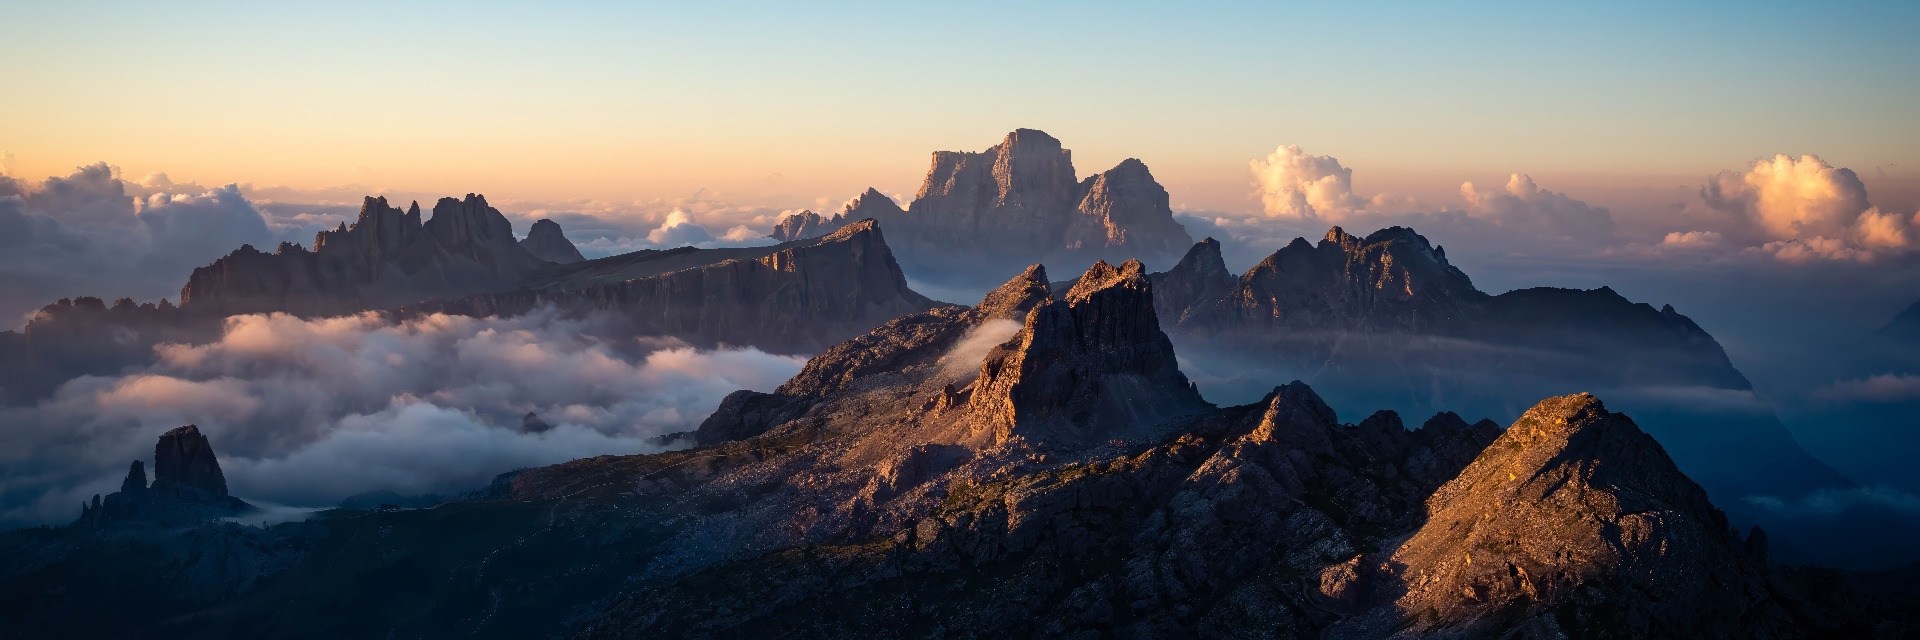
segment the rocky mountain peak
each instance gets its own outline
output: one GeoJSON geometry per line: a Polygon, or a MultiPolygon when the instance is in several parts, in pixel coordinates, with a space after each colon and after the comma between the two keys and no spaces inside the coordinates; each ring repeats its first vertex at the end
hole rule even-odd
{"type": "Polygon", "coordinates": [[[537,258],[558,264],[569,264],[584,261],[584,257],[570,240],[566,238],[559,224],[549,219],[541,219],[531,224],[527,237],[520,241],[520,246],[537,258]]]}
{"type": "Polygon", "coordinates": [[[1764,574],[1701,487],[1681,473],[1661,447],[1624,415],[1611,412],[1590,393],[1545,399],[1526,412],[1466,468],[1427,499],[1429,520],[1382,562],[1381,595],[1392,602],[1338,624],[1330,637],[1377,637],[1379,631],[1394,629],[1396,638],[1441,635],[1471,637],[1497,629],[1536,627],[1556,629],[1564,621],[1599,621],[1626,637],[1772,637],[1786,617],[1768,595],[1764,574]],[[1592,584],[1619,584],[1615,598],[1595,599],[1583,595],[1592,584]]]}
{"type": "Polygon", "coordinates": [[[165,432],[156,443],[153,490],[190,491],[223,497],[228,495],[228,487],[208,438],[199,431],[196,425],[188,425],[165,432]]]}
{"type": "Polygon", "coordinates": [[[854,220],[868,218],[882,219],[905,213],[894,200],[877,189],[871,187],[848,202],[841,213],[847,220],[854,220]]]}
{"type": "Polygon", "coordinates": [[[1034,264],[1004,284],[987,294],[974,310],[984,319],[997,318],[1003,319],[1024,320],[1033,307],[1052,301],[1050,285],[1043,265],[1034,264]]]}
{"type": "Polygon", "coordinates": [[[483,195],[468,193],[464,199],[442,198],[433,207],[431,218],[424,223],[425,230],[446,245],[456,247],[479,246],[512,240],[512,226],[510,221],[496,209],[489,206],[483,195]]]}
{"type": "Polygon", "coordinates": [[[178,525],[193,524],[252,511],[255,507],[229,495],[227,483],[208,439],[193,424],[166,431],[156,442],[152,484],[148,485],[145,465],[139,460],[132,461],[119,491],[103,497],[96,496],[94,502],[83,506],[79,523],[94,527],[113,526],[133,522],[178,525]]]}
{"type": "Polygon", "coordinates": [[[135,460],[130,463],[128,472],[122,483],[121,492],[130,494],[143,492],[149,488],[143,460],[135,460]]]}
{"type": "Polygon", "coordinates": [[[1069,290],[1065,297],[1034,306],[1016,337],[991,351],[983,363],[969,406],[969,417],[976,430],[991,432],[995,443],[1022,441],[1042,446],[1078,447],[1107,441],[1159,436],[1166,420],[1207,406],[1176,366],[1171,342],[1160,329],[1153,312],[1151,285],[1137,260],[1115,267],[1103,261],[1094,264],[1069,290]]]}

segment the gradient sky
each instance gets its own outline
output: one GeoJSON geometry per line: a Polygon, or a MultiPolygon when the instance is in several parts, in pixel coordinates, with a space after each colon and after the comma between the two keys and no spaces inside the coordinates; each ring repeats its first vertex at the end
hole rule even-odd
{"type": "Polygon", "coordinates": [[[538,8],[492,3],[8,3],[0,12],[0,51],[10,63],[0,108],[0,143],[17,177],[63,175],[79,164],[107,160],[134,177],[162,170],[178,180],[317,186],[352,183],[454,193],[479,190],[520,198],[669,198],[704,188],[745,198],[847,196],[871,184],[894,192],[915,190],[932,149],[982,149],[1013,127],[1045,128],[1073,148],[1081,174],[1141,156],[1186,208],[1251,209],[1246,162],[1286,143],[1342,158],[1362,190],[1449,194],[1464,180],[1489,181],[1519,170],[1562,189],[1611,184],[1679,184],[1774,153],[1816,153],[1871,180],[1920,172],[1920,37],[1920,3],[1611,3],[1606,6],[1524,3],[1285,6],[1277,3],[838,3],[559,3],[538,8]]]}

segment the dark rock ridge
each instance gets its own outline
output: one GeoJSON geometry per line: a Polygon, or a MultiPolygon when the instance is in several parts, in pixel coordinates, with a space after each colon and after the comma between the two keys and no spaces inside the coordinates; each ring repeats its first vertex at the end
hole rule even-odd
{"type": "Polygon", "coordinates": [[[1236,278],[1226,272],[1213,243],[1199,242],[1174,269],[1151,275],[1163,325],[1189,356],[1306,376],[1342,405],[1390,405],[1406,411],[1450,408],[1510,417],[1538,397],[1588,390],[1608,393],[1638,417],[1692,474],[1728,502],[1752,495],[1794,496],[1851,483],[1803,450],[1765,407],[1713,337],[1675,309],[1632,302],[1611,289],[1531,288],[1491,296],[1477,289],[1466,274],[1449,262],[1446,251],[1409,228],[1392,227],[1359,237],[1334,226],[1318,244],[1296,239],[1236,278]]]}
{"type": "Polygon", "coordinates": [[[549,219],[541,219],[531,224],[527,237],[519,241],[520,246],[536,258],[558,264],[570,264],[583,261],[584,257],[573,243],[567,239],[559,225],[549,219]]]}
{"type": "MultiPolygon", "coordinates": [[[[1547,399],[1507,430],[1442,412],[1410,432],[1390,410],[1349,425],[1306,383],[1283,384],[1252,404],[1219,408],[1196,401],[1153,314],[1154,284],[1138,265],[1095,265],[1057,297],[1036,265],[970,307],[942,306],[903,316],[824,351],[773,393],[734,393],[698,433],[699,448],[647,455],[603,456],[505,474],[484,490],[438,508],[355,511],[273,528],[271,537],[222,554],[269,566],[253,549],[292,559],[284,568],[238,572],[209,598],[159,593],[167,606],[101,623],[73,603],[97,592],[61,588],[99,583],[79,578],[0,600],[3,621],[28,634],[88,622],[102,635],[325,637],[384,635],[643,637],[1387,637],[1791,637],[1830,634],[1903,614],[1807,598],[1762,563],[1755,536],[1741,538],[1649,436],[1587,396],[1547,399]],[[1106,401],[1117,387],[1134,399],[1171,398],[1168,410],[1119,410],[1106,401]]],[[[53,536],[1,538],[0,576],[47,570],[43,555],[74,547],[53,536]]],[[[150,585],[165,569],[140,563],[114,581],[150,585]]],[[[69,554],[56,566],[68,576],[94,576],[102,568],[69,554]]]]}
{"type": "Polygon", "coordinates": [[[848,225],[828,236],[761,248],[725,250],[681,249],[632,254],[568,265],[524,282],[517,290],[432,301],[399,309],[398,315],[445,313],[480,316],[517,315],[548,304],[570,313],[613,311],[639,335],[675,335],[697,343],[747,345],[786,353],[818,350],[896,316],[928,309],[935,304],[909,288],[877,224],[869,220],[848,225]]]}
{"type": "Polygon", "coordinates": [[[443,197],[433,208],[432,217],[423,222],[418,202],[403,211],[388,205],[384,198],[366,198],[356,223],[317,234],[312,249],[285,242],[270,254],[247,245],[206,267],[196,269],[180,293],[182,308],[207,309],[222,314],[281,311],[305,315],[335,314],[389,308],[426,299],[450,297],[510,288],[548,264],[515,241],[510,222],[481,196],[469,193],[464,200],[443,197]]]}
{"type": "Polygon", "coordinates": [[[77,525],[89,527],[114,527],[132,524],[150,524],[168,526],[190,525],[254,511],[254,507],[230,495],[227,484],[209,440],[192,424],[168,431],[159,437],[155,447],[153,481],[149,486],[143,461],[133,461],[119,491],[84,504],[77,525]]]}
{"type": "Polygon", "coordinates": [[[826,232],[843,221],[874,218],[888,227],[903,265],[917,276],[951,279],[961,274],[1005,265],[1052,261],[1083,263],[1101,259],[1117,262],[1135,258],[1158,264],[1172,263],[1193,240],[1173,218],[1168,195],[1141,161],[1130,158],[1103,172],[1078,180],[1069,152],[1050,135],[1034,129],[1018,129],[984,152],[936,151],[919,193],[905,210],[877,190],[869,189],[830,220],[808,211],[785,218],[772,235],[779,240],[826,232]]]}

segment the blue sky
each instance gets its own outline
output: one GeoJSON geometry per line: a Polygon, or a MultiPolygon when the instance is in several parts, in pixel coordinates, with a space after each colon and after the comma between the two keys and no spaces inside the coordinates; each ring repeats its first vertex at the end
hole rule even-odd
{"type": "Polygon", "coordinates": [[[530,197],[637,197],[713,188],[745,193],[852,193],[869,184],[913,188],[931,149],[981,149],[1015,126],[1044,128],[1073,147],[1085,173],[1132,155],[1148,160],[1181,202],[1215,209],[1246,200],[1245,162],[1285,143],[1340,157],[1379,189],[1441,189],[1521,171],[1569,182],[1645,181],[1732,169],[1762,155],[1814,153],[1868,176],[1910,158],[1920,145],[1918,3],[1537,3],[1302,5],[1271,3],[550,3],[336,3],[312,4],[63,2],[9,5],[0,47],[15,68],[0,113],[0,148],[15,154],[15,174],[42,177],[94,160],[208,182],[334,185],[370,173],[407,186],[455,191],[476,181],[530,197]]]}

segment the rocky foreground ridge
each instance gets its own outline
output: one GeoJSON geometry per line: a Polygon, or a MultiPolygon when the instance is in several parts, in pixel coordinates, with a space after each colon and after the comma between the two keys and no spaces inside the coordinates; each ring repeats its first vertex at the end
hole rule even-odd
{"type": "Polygon", "coordinates": [[[954,279],[973,270],[1039,262],[1084,263],[1096,260],[1140,259],[1152,264],[1172,263],[1193,240],[1173,218],[1168,195],[1143,162],[1129,158],[1110,169],[1081,179],[1077,177],[1069,151],[1054,137],[1035,129],[1017,129],[983,152],[934,151],[927,176],[912,202],[904,209],[874,188],[863,193],[830,218],[810,211],[791,215],[779,223],[770,237],[784,241],[823,234],[852,221],[873,217],[888,227],[903,265],[918,277],[954,279]]]}
{"type": "MultiPolygon", "coordinates": [[[[1840,579],[1770,567],[1762,533],[1740,534],[1637,424],[1586,394],[1546,399],[1506,429],[1440,412],[1411,430],[1390,410],[1345,424],[1312,388],[1292,382],[1247,405],[1219,408],[1200,400],[1176,365],[1153,306],[1154,284],[1139,264],[1097,264],[1059,296],[1036,265],[971,307],[943,306],[904,316],[825,351],[774,393],[734,393],[694,435],[698,447],[653,455],[597,457],[504,475],[487,489],[435,508],[331,512],[301,524],[202,530],[192,549],[230,548],[177,565],[131,564],[114,575],[119,584],[158,585],[176,576],[227,575],[201,592],[165,593],[165,614],[103,622],[79,615],[76,585],[11,581],[0,617],[28,633],[88,626],[107,635],[735,637],[1259,637],[1794,638],[1898,628],[1912,612],[1854,592],[1840,579]],[[237,555],[258,569],[223,573],[193,569],[237,555]]],[[[21,557],[48,574],[47,549],[68,532],[0,535],[0,576],[18,576],[21,557]]],[[[92,565],[68,557],[58,569],[85,576],[92,565]]]]}

